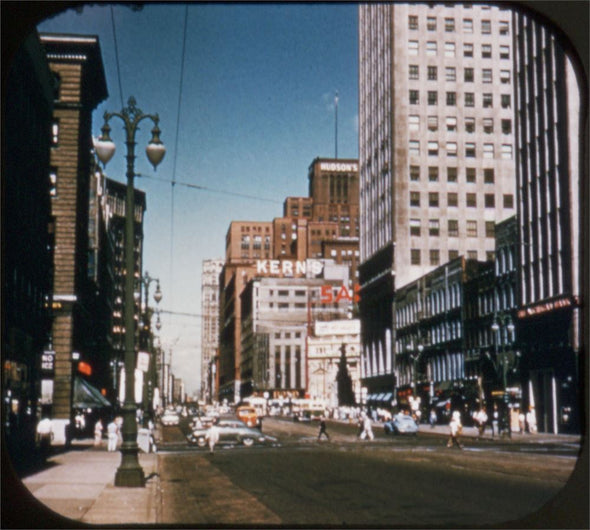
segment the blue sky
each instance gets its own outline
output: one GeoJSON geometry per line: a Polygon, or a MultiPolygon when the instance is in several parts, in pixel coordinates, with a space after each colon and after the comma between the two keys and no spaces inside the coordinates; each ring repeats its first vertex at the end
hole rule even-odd
{"type": "MultiPolygon", "coordinates": [[[[136,179],[136,187],[146,191],[144,269],[161,280],[163,309],[179,312],[201,313],[201,264],[204,259],[224,257],[226,232],[232,220],[269,220],[282,215],[282,202],[286,196],[307,196],[307,170],[314,158],[335,156],[335,127],[334,94],[338,90],[338,157],[355,159],[358,155],[357,5],[351,4],[189,4],[183,71],[181,67],[186,6],[182,4],[148,4],[139,12],[122,5],[96,4],[84,7],[83,12],[66,11],[39,24],[38,31],[99,35],[109,96],[93,115],[93,134],[99,137],[105,111],[120,111],[132,94],[143,113],[159,113],[162,140],[168,149],[164,160],[155,173],[142,153],[150,138],[151,125],[146,121],[137,135],[136,172],[148,177],[136,179]],[[235,194],[197,190],[180,184],[186,183],[235,194]],[[170,181],[177,180],[173,193],[170,181]],[[238,193],[259,198],[238,197],[238,193]]],[[[173,349],[172,361],[174,373],[185,381],[189,392],[197,390],[200,370],[200,319],[162,314],[161,341],[166,350],[173,349]]],[[[125,149],[121,121],[113,119],[111,136],[117,145],[117,153],[106,169],[108,177],[125,182],[125,149]]]]}

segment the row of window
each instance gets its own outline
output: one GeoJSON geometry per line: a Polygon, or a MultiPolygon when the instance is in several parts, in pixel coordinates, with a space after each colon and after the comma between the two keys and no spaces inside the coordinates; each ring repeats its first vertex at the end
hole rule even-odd
{"type": "MultiPolygon", "coordinates": [[[[445,102],[447,106],[456,106],[459,98],[456,91],[445,91],[445,102]]],[[[483,108],[493,108],[493,93],[481,93],[481,104],[483,108]]],[[[464,92],[463,107],[475,107],[475,92],[464,92]]],[[[410,89],[408,95],[409,103],[413,105],[420,105],[420,91],[415,89],[410,89]]],[[[427,98],[426,100],[428,105],[433,106],[438,105],[439,97],[438,91],[426,91],[427,98]]],[[[507,109],[511,107],[511,94],[500,94],[500,100],[501,108],[507,109]]]]}
{"type": "MultiPolygon", "coordinates": [[[[440,197],[441,193],[437,192],[423,192],[428,194],[428,206],[436,208],[440,207],[440,197]]],[[[410,196],[409,203],[410,207],[421,207],[421,191],[410,191],[410,196]]],[[[477,193],[465,193],[466,201],[466,207],[477,208],[477,193]]],[[[484,207],[489,208],[495,208],[496,204],[495,193],[486,194],[484,196],[484,207]]],[[[458,207],[458,193],[452,192],[446,193],[448,207],[458,207]]],[[[508,209],[514,208],[514,198],[513,194],[503,194],[503,208],[508,209]]]]}
{"type": "MultiPolygon", "coordinates": [[[[418,115],[408,115],[408,129],[412,131],[420,131],[421,126],[422,116],[418,115]]],[[[458,128],[458,121],[456,116],[447,116],[444,121],[445,127],[447,132],[457,132],[458,128]]],[[[428,131],[435,132],[439,130],[439,117],[435,115],[430,115],[426,117],[426,123],[428,131]]],[[[484,134],[490,134],[494,133],[494,118],[490,117],[484,117],[481,122],[484,134]]],[[[473,117],[466,117],[464,120],[464,131],[471,134],[476,132],[476,119],[473,117]]],[[[512,119],[500,119],[502,134],[512,134],[512,119]]]]}
{"type": "MultiPolygon", "coordinates": [[[[483,181],[487,184],[493,184],[495,181],[495,168],[483,168],[483,181]]],[[[458,182],[458,167],[446,167],[446,180],[451,183],[458,182]]],[[[472,167],[467,167],[465,170],[465,181],[468,183],[475,183],[477,180],[477,169],[472,167]]],[[[411,165],[409,169],[410,179],[412,181],[419,181],[421,176],[421,167],[416,165],[411,165]]],[[[436,182],[439,178],[439,168],[436,166],[428,166],[428,176],[430,181],[436,182]]]]}
{"type": "MultiPolygon", "coordinates": [[[[422,236],[422,231],[421,220],[417,218],[411,218],[409,221],[410,236],[422,236]]],[[[428,235],[431,236],[436,237],[440,236],[440,219],[428,219],[428,235]]],[[[447,229],[448,237],[459,237],[459,220],[448,219],[447,222],[447,229]]],[[[478,224],[477,220],[466,220],[466,232],[467,237],[478,237],[478,224]]],[[[495,237],[495,221],[485,221],[485,237],[490,238],[495,237]]]]}
{"type": "MultiPolygon", "coordinates": [[[[439,66],[427,65],[426,77],[428,81],[439,81],[439,66]]],[[[420,65],[414,64],[408,65],[408,76],[409,80],[420,80],[420,65]]],[[[483,68],[481,71],[481,83],[493,83],[493,68],[483,68]]],[[[463,70],[463,78],[464,82],[475,82],[475,73],[476,69],[472,67],[465,67],[463,70]]],[[[456,67],[445,67],[445,71],[444,80],[451,82],[457,81],[457,71],[456,67]]],[[[511,79],[511,72],[507,69],[501,69],[499,73],[499,79],[502,84],[509,84],[511,79]]]]}
{"type": "MultiPolygon", "coordinates": [[[[492,143],[484,143],[482,147],[482,157],[485,159],[495,159],[495,145],[492,143]]],[[[471,142],[465,142],[464,149],[464,156],[467,158],[477,158],[476,144],[471,142]]],[[[500,155],[502,159],[509,160],[513,159],[513,148],[512,144],[502,144],[500,155]]],[[[409,140],[408,151],[410,156],[420,156],[420,140],[409,140]]],[[[447,157],[457,157],[458,153],[458,146],[457,142],[446,142],[445,148],[447,157]]],[[[439,141],[427,141],[427,151],[429,156],[439,156],[439,141]]]]}
{"type": "MultiPolygon", "coordinates": [[[[432,266],[436,266],[441,264],[442,255],[440,249],[430,249],[428,252],[428,264],[432,266]]],[[[411,265],[419,266],[423,265],[422,260],[422,254],[421,249],[414,249],[416,248],[410,250],[410,261],[411,265]]],[[[467,259],[478,260],[478,250],[467,250],[466,255],[467,259]]],[[[458,258],[460,254],[458,250],[448,250],[448,261],[458,258]]],[[[494,251],[486,251],[486,261],[493,261],[495,257],[494,251]]]]}
{"type": "MultiPolygon", "coordinates": [[[[455,42],[443,42],[444,57],[453,58],[457,57],[457,46],[455,42]]],[[[426,41],[425,46],[425,50],[426,56],[430,56],[434,57],[438,55],[438,41],[426,41]]],[[[416,40],[409,40],[407,48],[408,55],[413,56],[419,55],[420,51],[420,41],[416,40]]],[[[486,43],[481,45],[480,56],[483,59],[491,59],[493,54],[493,48],[492,44],[486,43]]],[[[474,44],[466,42],[462,45],[463,51],[462,56],[466,58],[474,58],[475,54],[474,44]]],[[[499,58],[502,60],[510,60],[510,45],[499,45],[499,58]]]]}
{"type": "MultiPolygon", "coordinates": [[[[445,32],[450,33],[457,31],[457,26],[455,18],[451,17],[445,17],[443,21],[445,32]]],[[[493,21],[489,19],[481,19],[479,29],[481,34],[492,34],[493,21]]],[[[474,34],[474,22],[472,18],[462,18],[462,31],[466,34],[474,34]]],[[[503,36],[509,35],[510,30],[509,21],[505,20],[499,20],[497,29],[498,33],[503,36]]],[[[420,30],[419,18],[417,15],[408,15],[408,30],[420,30]]],[[[426,20],[426,27],[427,31],[436,31],[438,24],[438,18],[433,16],[428,16],[426,20]]]]}

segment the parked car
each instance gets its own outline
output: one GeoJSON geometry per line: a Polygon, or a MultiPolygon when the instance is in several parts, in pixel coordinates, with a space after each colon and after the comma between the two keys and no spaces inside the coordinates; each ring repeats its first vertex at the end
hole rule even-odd
{"type": "Polygon", "coordinates": [[[384,423],[384,430],[386,434],[417,434],[418,430],[418,425],[414,419],[408,414],[399,413],[390,420],[384,423]]]}
{"type": "MultiPolygon", "coordinates": [[[[219,444],[242,444],[246,446],[252,446],[255,442],[262,443],[269,441],[274,441],[275,438],[262,434],[260,430],[248,427],[245,423],[239,420],[222,420],[217,423],[219,430],[219,444]]],[[[203,447],[207,444],[206,434],[208,429],[202,428],[193,430],[187,437],[189,443],[203,447]]]]}
{"type": "Polygon", "coordinates": [[[171,411],[167,411],[161,416],[160,420],[163,425],[167,426],[174,425],[178,425],[180,420],[178,413],[171,411]]]}

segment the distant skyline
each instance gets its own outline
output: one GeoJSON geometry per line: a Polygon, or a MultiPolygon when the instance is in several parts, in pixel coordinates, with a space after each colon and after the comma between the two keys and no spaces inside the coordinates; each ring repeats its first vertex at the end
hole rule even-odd
{"type": "MultiPolygon", "coordinates": [[[[338,158],[358,158],[358,110],[357,5],[346,4],[147,4],[140,11],[121,4],[97,4],[63,12],[38,24],[38,31],[98,35],[110,97],[94,111],[92,133],[99,137],[105,111],[120,111],[132,95],[144,113],[158,113],[167,154],[155,173],[143,153],[152,128],[146,125],[137,133],[136,173],[146,176],[136,178],[135,185],[146,192],[147,208],[144,226],[144,270],[160,280],[163,297],[160,307],[169,311],[200,314],[202,261],[225,257],[225,236],[231,220],[271,220],[282,215],[282,203],[287,196],[308,196],[307,169],[315,157],[332,158],[336,152],[334,98],[338,92],[338,158]],[[186,14],[186,41],[183,41],[186,14]]],[[[200,383],[200,352],[201,320],[196,317],[162,315],[161,346],[172,352],[173,373],[184,380],[188,394],[196,392],[200,383]]],[[[118,122],[112,122],[112,137],[118,149],[105,171],[108,177],[125,183],[125,137],[118,122]]]]}

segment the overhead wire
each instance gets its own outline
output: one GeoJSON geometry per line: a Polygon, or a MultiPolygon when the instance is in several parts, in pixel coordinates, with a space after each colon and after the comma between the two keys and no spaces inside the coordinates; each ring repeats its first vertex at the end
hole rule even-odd
{"type": "Polygon", "coordinates": [[[116,29],[113,4],[110,8],[113,37],[114,43],[117,73],[119,92],[121,104],[121,108],[125,107],[124,106],[124,102],[122,86],[120,66],[118,46],[116,33],[116,29]]]}

